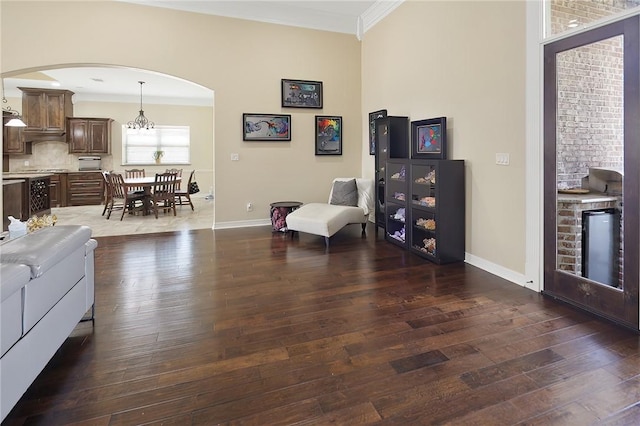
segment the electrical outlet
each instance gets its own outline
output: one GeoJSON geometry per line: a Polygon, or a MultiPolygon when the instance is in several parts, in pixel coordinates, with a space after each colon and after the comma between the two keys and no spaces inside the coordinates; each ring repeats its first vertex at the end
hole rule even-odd
{"type": "Polygon", "coordinates": [[[24,160],[24,166],[29,166],[30,162],[29,164],[29,160],[24,160]]]}
{"type": "Polygon", "coordinates": [[[247,203],[246,209],[248,213],[249,212],[253,211],[253,207],[252,203],[247,203]]]}
{"type": "Polygon", "coordinates": [[[239,154],[237,153],[232,153],[231,156],[231,160],[234,161],[239,161],[239,154]]]}

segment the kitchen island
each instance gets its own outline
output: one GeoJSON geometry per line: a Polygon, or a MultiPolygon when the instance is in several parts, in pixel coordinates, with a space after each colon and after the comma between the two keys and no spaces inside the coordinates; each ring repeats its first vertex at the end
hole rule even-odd
{"type": "MultiPolygon", "coordinates": [[[[3,183],[15,180],[22,181],[20,194],[22,209],[20,220],[25,221],[35,215],[40,216],[46,214],[50,214],[51,210],[50,199],[50,189],[52,173],[3,173],[3,183]]],[[[3,216],[6,217],[5,211],[3,211],[3,216]]]]}

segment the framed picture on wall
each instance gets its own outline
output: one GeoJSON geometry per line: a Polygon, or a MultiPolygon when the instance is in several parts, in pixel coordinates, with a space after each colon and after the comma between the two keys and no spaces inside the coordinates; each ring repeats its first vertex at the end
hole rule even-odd
{"type": "Polygon", "coordinates": [[[265,114],[243,113],[243,141],[291,141],[291,115],[281,114],[265,114]]]}
{"type": "Polygon", "coordinates": [[[370,155],[375,155],[375,120],[379,118],[383,118],[387,116],[387,109],[381,110],[369,113],[369,151],[370,155]]]}
{"type": "Polygon", "coordinates": [[[321,109],[323,106],[323,83],[319,81],[281,79],[281,93],[282,107],[309,108],[314,108],[321,109]]]}
{"type": "Polygon", "coordinates": [[[342,155],[342,117],[338,116],[315,116],[315,155],[342,155]]]}
{"type": "Polygon", "coordinates": [[[411,158],[442,159],[446,159],[446,117],[435,118],[416,121],[411,122],[411,142],[412,149],[411,154],[411,158]]]}

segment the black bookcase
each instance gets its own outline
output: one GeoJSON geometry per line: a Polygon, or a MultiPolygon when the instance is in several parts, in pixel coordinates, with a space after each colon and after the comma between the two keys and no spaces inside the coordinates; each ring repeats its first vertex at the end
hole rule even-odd
{"type": "Polygon", "coordinates": [[[410,176],[408,180],[409,194],[407,198],[410,211],[407,215],[407,240],[411,251],[435,263],[442,264],[463,261],[465,249],[465,201],[464,160],[410,160],[410,176]]]}
{"type": "Polygon", "coordinates": [[[378,228],[386,229],[385,195],[386,167],[387,160],[402,159],[409,159],[409,118],[402,116],[389,116],[381,118],[375,120],[375,216],[376,232],[378,228]]]}

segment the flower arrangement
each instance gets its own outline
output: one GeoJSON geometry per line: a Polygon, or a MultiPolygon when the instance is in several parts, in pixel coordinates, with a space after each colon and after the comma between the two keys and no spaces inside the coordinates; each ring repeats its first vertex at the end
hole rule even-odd
{"type": "Polygon", "coordinates": [[[45,227],[54,226],[57,221],[57,215],[44,215],[40,217],[35,215],[28,219],[26,223],[28,233],[29,232],[33,232],[37,230],[45,227]]]}
{"type": "Polygon", "coordinates": [[[156,151],[154,151],[153,154],[152,154],[155,161],[155,162],[159,164],[164,154],[164,151],[160,150],[156,151]]]}

